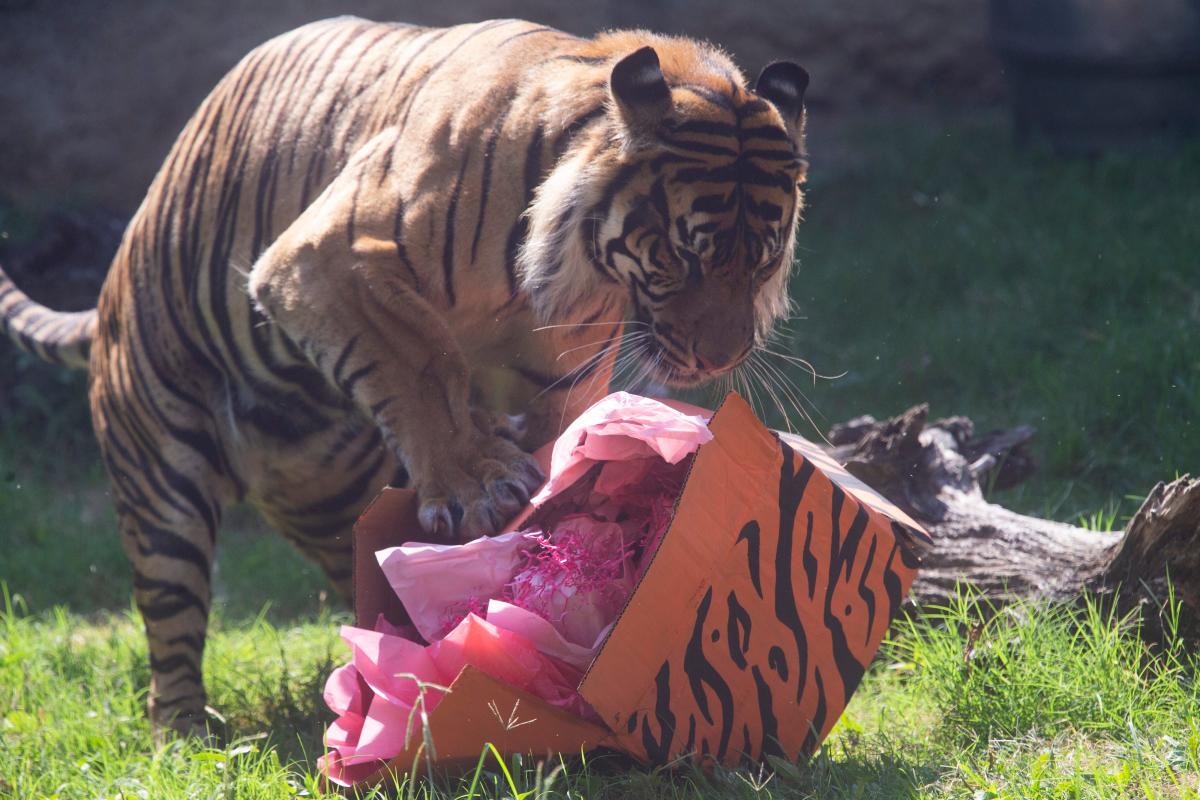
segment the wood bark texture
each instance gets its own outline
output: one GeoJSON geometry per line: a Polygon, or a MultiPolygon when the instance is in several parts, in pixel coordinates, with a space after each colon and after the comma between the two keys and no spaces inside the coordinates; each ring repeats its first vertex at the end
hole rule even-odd
{"type": "Polygon", "coordinates": [[[976,436],[971,421],[961,416],[929,422],[928,407],[922,404],[883,422],[866,416],[834,427],[829,433],[833,456],[847,465],[848,470],[896,502],[927,528],[937,545],[924,554],[922,570],[913,589],[916,603],[936,603],[953,594],[958,583],[972,584],[997,601],[1026,596],[1065,602],[1090,591],[1115,596],[1124,610],[1143,605],[1161,608],[1168,595],[1168,574],[1176,596],[1193,618],[1200,618],[1200,479],[1185,476],[1155,486],[1123,532],[1098,532],[1016,513],[986,500],[982,486],[1005,488],[1023,481],[1035,467],[1025,447],[1035,434],[1033,428],[1023,427],[976,436]]]}

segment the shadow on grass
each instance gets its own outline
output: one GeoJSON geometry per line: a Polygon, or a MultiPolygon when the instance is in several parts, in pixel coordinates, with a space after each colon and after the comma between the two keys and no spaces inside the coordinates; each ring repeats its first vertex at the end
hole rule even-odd
{"type": "Polygon", "coordinates": [[[805,794],[820,798],[893,798],[897,800],[922,796],[924,788],[938,781],[942,766],[933,764],[919,752],[902,753],[896,744],[896,749],[882,752],[853,751],[843,758],[833,759],[822,750],[808,765],[798,768],[800,774],[794,778],[796,787],[805,794]]]}
{"type": "MultiPolygon", "coordinates": [[[[107,484],[97,462],[66,457],[60,464],[47,452],[0,441],[0,551],[6,555],[0,563],[0,581],[34,613],[61,607],[78,614],[128,610],[131,602],[132,573],[120,542],[107,484]]],[[[234,509],[219,533],[213,578],[214,608],[226,621],[248,621],[261,615],[278,624],[311,619],[325,611],[347,609],[319,567],[302,556],[282,536],[267,527],[250,510],[234,509]]]]}
{"type": "Polygon", "coordinates": [[[264,670],[239,671],[239,680],[210,679],[210,690],[220,717],[223,739],[230,742],[251,736],[262,736],[264,746],[274,747],[282,761],[309,765],[316,771],[317,757],[324,752],[325,727],[331,720],[330,710],[326,709],[323,695],[326,679],[347,657],[331,645],[313,660],[306,657],[302,673],[293,668],[298,658],[290,658],[286,648],[281,645],[279,662],[264,670]]]}
{"type": "MultiPolygon", "coordinates": [[[[910,758],[897,754],[856,755],[836,761],[819,756],[806,765],[777,764],[775,770],[755,765],[733,769],[717,768],[706,770],[689,761],[670,767],[648,768],[619,753],[601,750],[582,757],[562,759],[559,776],[548,786],[537,786],[537,763],[513,756],[504,764],[514,783],[506,783],[507,777],[494,757],[485,756],[483,763],[485,795],[489,789],[498,797],[513,793],[505,789],[550,789],[548,796],[603,798],[634,798],[647,800],[692,798],[719,799],[775,797],[800,798],[872,798],[899,800],[919,797],[924,788],[938,779],[938,769],[913,763],[910,758]]],[[[445,776],[436,783],[442,797],[462,796],[465,780],[445,776]]],[[[557,764],[542,765],[542,776],[550,773],[557,764]]]]}

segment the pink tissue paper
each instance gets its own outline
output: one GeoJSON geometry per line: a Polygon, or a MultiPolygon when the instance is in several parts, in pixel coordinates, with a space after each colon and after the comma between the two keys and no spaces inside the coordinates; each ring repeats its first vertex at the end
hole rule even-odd
{"type": "Polygon", "coordinates": [[[330,675],[323,697],[338,717],[329,727],[320,766],[334,782],[348,786],[372,773],[381,763],[397,756],[417,729],[420,711],[433,711],[447,687],[466,664],[584,718],[597,718],[576,688],[634,588],[667,528],[693,453],[712,437],[704,417],[685,414],[654,400],[621,392],[603,398],[578,417],[555,442],[547,482],[530,502],[535,510],[520,530],[459,545],[411,543],[377,552],[378,563],[411,619],[411,627],[397,629],[380,619],[374,631],[344,625],[342,635],[353,651],[351,661],[330,675]]]}

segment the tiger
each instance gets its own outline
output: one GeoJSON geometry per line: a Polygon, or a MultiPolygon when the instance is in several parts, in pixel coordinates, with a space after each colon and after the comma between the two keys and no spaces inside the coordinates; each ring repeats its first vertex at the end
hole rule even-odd
{"type": "Polygon", "coordinates": [[[202,669],[217,530],[225,508],[246,502],[317,564],[344,598],[351,596],[351,526],[366,504],[386,485],[416,489],[421,529],[434,541],[493,534],[527,502],[544,477],[529,453],[605,392],[623,345],[634,350],[642,372],[668,387],[692,387],[734,370],[788,312],[787,288],[808,160],[804,143],[806,70],[791,61],[770,63],[751,87],[729,56],[711,44],[639,30],[610,31],[585,39],[531,22],[509,19],[437,28],[342,17],[306,25],[255,48],[223,78],[187,122],[123,235],[93,311],[60,314],[32,301],[0,272],[0,321],[15,344],[55,364],[87,370],[91,415],[146,636],[150,670],[147,713],[154,732],[208,735],[210,720],[202,669]]]}

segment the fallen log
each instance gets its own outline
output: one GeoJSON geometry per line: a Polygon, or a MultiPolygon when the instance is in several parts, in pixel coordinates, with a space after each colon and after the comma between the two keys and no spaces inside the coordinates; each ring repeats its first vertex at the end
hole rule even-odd
{"type": "Polygon", "coordinates": [[[834,427],[830,432],[831,454],[856,475],[896,502],[928,529],[937,546],[924,554],[922,571],[912,592],[916,603],[938,603],[953,594],[959,582],[973,585],[986,596],[1000,601],[1024,596],[1062,602],[1089,592],[1116,596],[1122,609],[1146,606],[1161,609],[1168,596],[1168,583],[1193,618],[1200,618],[1200,480],[1186,475],[1154,487],[1123,532],[1098,532],[1017,513],[986,500],[981,485],[1012,486],[1029,476],[1034,464],[1025,447],[1035,433],[1029,426],[976,436],[972,422],[962,416],[929,422],[927,406],[921,405],[883,422],[866,416],[834,427]]]}

